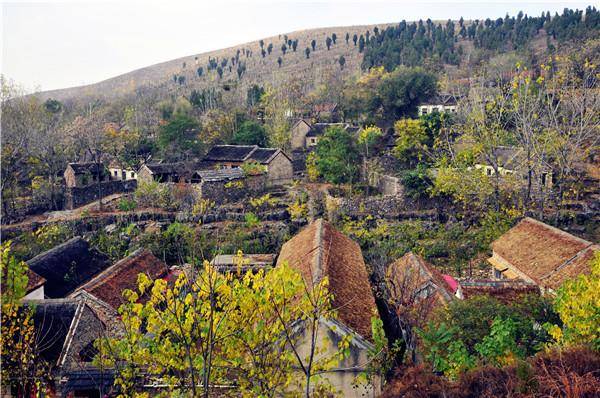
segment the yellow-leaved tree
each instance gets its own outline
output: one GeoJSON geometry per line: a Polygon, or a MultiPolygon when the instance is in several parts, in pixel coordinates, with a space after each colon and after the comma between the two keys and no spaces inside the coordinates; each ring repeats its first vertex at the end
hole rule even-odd
{"type": "Polygon", "coordinates": [[[301,387],[307,397],[315,391],[330,390],[327,381],[318,376],[333,366],[347,353],[348,340],[341,341],[336,352],[326,352],[317,337],[320,322],[335,314],[331,306],[332,296],[328,292],[326,279],[314,286],[308,286],[300,274],[286,265],[267,270],[240,272],[245,260],[240,251],[236,257],[236,266],[229,272],[219,272],[206,261],[200,270],[193,269],[181,274],[173,284],[160,279],[153,281],[143,275],[139,276],[137,291],[125,291],[126,303],[119,308],[125,332],[121,337],[100,339],[96,344],[100,352],[95,361],[117,369],[115,383],[122,397],[146,396],[138,389],[141,379],[161,386],[170,394],[181,394],[206,397],[222,388],[226,391],[236,387],[242,396],[274,397],[301,387]]]}
{"type": "Polygon", "coordinates": [[[583,274],[572,280],[566,281],[559,289],[555,301],[555,308],[563,323],[562,327],[552,325],[548,327],[549,333],[554,337],[558,344],[565,345],[590,344],[596,350],[600,350],[600,251],[596,253],[590,264],[591,271],[589,275],[583,274]]]}

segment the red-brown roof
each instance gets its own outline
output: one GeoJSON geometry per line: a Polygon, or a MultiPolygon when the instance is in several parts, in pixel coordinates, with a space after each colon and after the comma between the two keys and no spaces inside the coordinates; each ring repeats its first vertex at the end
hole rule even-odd
{"type": "Polygon", "coordinates": [[[276,265],[286,262],[291,266],[299,271],[307,282],[313,285],[320,282],[324,276],[328,277],[330,292],[334,295],[333,306],[337,311],[339,320],[364,338],[371,339],[371,318],[376,312],[375,302],[361,250],[358,244],[321,219],[318,219],[306,227],[295,236],[283,245],[276,265]]]}
{"type": "Polygon", "coordinates": [[[143,273],[154,279],[160,278],[166,275],[168,271],[167,265],[153,255],[150,251],[144,249],[140,249],[129,256],[120,260],[85,284],[80,287],[79,290],[84,290],[115,308],[117,308],[123,303],[122,292],[126,289],[136,290],[138,275],[143,273]]]}
{"type": "Polygon", "coordinates": [[[563,280],[585,272],[589,272],[589,260],[593,252],[598,250],[598,246],[568,233],[531,218],[526,218],[491,244],[494,252],[508,263],[512,267],[528,277],[541,287],[557,288],[563,280]]]}

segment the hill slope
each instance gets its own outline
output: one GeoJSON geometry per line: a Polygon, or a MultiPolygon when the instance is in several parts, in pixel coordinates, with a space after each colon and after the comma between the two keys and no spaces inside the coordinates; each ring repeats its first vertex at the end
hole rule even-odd
{"type": "MultiPolygon", "coordinates": [[[[291,77],[304,78],[316,84],[331,71],[338,71],[345,75],[357,72],[360,68],[363,56],[351,39],[355,33],[359,36],[367,31],[373,32],[374,25],[326,28],[299,31],[263,39],[265,51],[271,42],[273,51],[262,58],[259,40],[228,48],[201,54],[195,54],[140,69],[93,84],[71,88],[48,91],[39,94],[44,98],[54,98],[62,101],[89,97],[109,99],[130,94],[157,90],[163,94],[212,87],[226,83],[233,86],[241,94],[246,95],[246,88],[255,83],[277,86],[291,77]],[[211,58],[216,59],[219,66],[223,59],[228,59],[221,79],[215,69],[208,71],[207,66],[211,58]],[[239,62],[245,63],[246,70],[241,79],[238,78],[237,65],[233,65],[230,72],[231,58],[236,56],[239,50],[239,62]],[[296,53],[290,48],[284,56],[281,48],[286,36],[291,40],[298,40],[296,53]],[[336,44],[332,44],[331,49],[327,51],[326,38],[331,37],[335,32],[337,36],[336,44]],[[311,40],[316,40],[316,51],[311,51],[308,59],[304,50],[311,47],[311,40]],[[182,85],[174,81],[174,76],[185,76],[185,81],[182,85]],[[342,55],[345,59],[344,69],[340,67],[339,60],[342,55]],[[203,76],[198,76],[197,69],[203,67],[203,76]],[[347,32],[350,38],[348,44],[344,41],[347,32]],[[280,56],[283,62],[280,68],[277,61],[280,56]],[[246,57],[246,50],[251,51],[246,57]]],[[[376,25],[381,29],[388,25],[376,25]]]]}

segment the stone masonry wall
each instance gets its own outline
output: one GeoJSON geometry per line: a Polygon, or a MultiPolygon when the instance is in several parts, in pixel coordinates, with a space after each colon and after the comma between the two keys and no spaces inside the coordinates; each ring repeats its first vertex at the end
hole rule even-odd
{"type": "MultiPolygon", "coordinates": [[[[92,186],[80,187],[69,187],[65,189],[65,209],[71,210],[82,206],[92,202],[98,200],[99,189],[97,185],[90,185],[92,186]]],[[[121,193],[134,191],[137,186],[137,180],[130,180],[122,181],[118,180],[116,181],[108,181],[101,183],[101,189],[100,189],[102,197],[108,196],[117,193],[121,193]]]]}

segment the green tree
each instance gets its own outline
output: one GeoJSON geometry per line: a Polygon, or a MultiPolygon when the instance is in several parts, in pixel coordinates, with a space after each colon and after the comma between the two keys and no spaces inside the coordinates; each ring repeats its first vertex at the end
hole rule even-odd
{"type": "Polygon", "coordinates": [[[316,40],[314,39],[312,40],[311,41],[311,46],[313,53],[316,49],[316,40]]]}
{"type": "Polygon", "coordinates": [[[336,44],[337,37],[336,33],[333,33],[331,37],[332,40],[334,45],[336,44]]]}
{"type": "Polygon", "coordinates": [[[201,144],[198,137],[199,131],[199,125],[197,121],[190,116],[180,113],[174,115],[167,123],[161,126],[159,130],[158,145],[164,154],[176,158],[183,158],[199,154],[201,149],[201,144]]]}
{"type": "Polygon", "coordinates": [[[338,60],[338,62],[340,66],[340,67],[343,71],[346,61],[345,57],[342,54],[338,60]]]}
{"type": "Polygon", "coordinates": [[[328,51],[329,51],[332,44],[332,39],[328,36],[326,39],[326,46],[328,51]]]}
{"type": "Polygon", "coordinates": [[[306,59],[309,59],[310,57],[310,48],[308,47],[306,47],[305,51],[306,59]]]}
{"type": "Polygon", "coordinates": [[[350,36],[348,32],[347,32],[345,36],[345,40],[347,45],[349,44],[349,40],[350,36]]]}
{"type": "Polygon", "coordinates": [[[242,123],[239,128],[236,132],[233,137],[233,143],[239,145],[257,145],[261,147],[265,147],[267,142],[267,135],[264,127],[260,124],[251,120],[249,120],[242,123]]]}
{"type": "Polygon", "coordinates": [[[323,136],[318,142],[316,150],[317,162],[317,167],[321,176],[326,180],[334,184],[349,183],[356,181],[358,174],[358,164],[359,160],[358,151],[353,142],[354,140],[350,133],[343,128],[338,126],[328,128],[323,136]]]}

